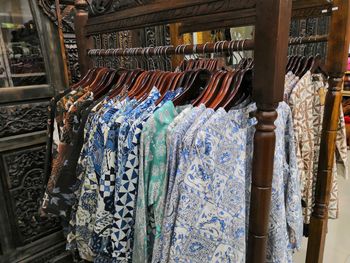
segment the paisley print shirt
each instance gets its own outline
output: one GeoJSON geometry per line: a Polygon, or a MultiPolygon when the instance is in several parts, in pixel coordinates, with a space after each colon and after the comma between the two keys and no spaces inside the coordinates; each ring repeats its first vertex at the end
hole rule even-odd
{"type": "MultiPolygon", "coordinates": [[[[187,262],[190,257],[192,262],[245,262],[245,253],[250,191],[245,185],[250,185],[252,150],[255,119],[248,119],[248,112],[252,110],[251,106],[246,110],[241,110],[226,112],[221,109],[216,112],[198,132],[193,147],[183,149],[176,175],[175,181],[163,223],[164,233],[170,232],[171,242],[162,239],[169,247],[164,246],[160,260],[154,262],[187,262]]],[[[300,244],[302,229],[302,224],[299,182],[299,177],[297,173],[291,119],[288,113],[288,106],[284,104],[278,108],[279,118],[276,133],[277,138],[274,169],[273,194],[274,204],[271,209],[270,220],[268,262],[291,262],[291,250],[300,244]]]]}
{"type": "MultiPolygon", "coordinates": [[[[200,106],[192,109],[187,115],[183,115],[174,125],[176,125],[175,127],[169,126],[167,130],[167,145],[168,149],[167,164],[167,170],[168,184],[165,211],[169,210],[168,206],[170,206],[170,196],[173,189],[175,179],[176,169],[178,162],[180,158],[180,153],[182,144],[182,140],[188,129],[200,114],[205,110],[205,106],[202,103],[200,106]]],[[[170,248],[171,236],[171,232],[167,230],[164,226],[164,222],[163,220],[162,234],[161,241],[156,242],[154,248],[153,253],[152,262],[159,262],[161,259],[166,258],[166,251],[170,248]]]]}
{"type": "Polygon", "coordinates": [[[163,216],[163,210],[166,191],[166,175],[165,171],[166,157],[166,130],[169,125],[183,108],[176,109],[171,101],[167,102],[150,117],[143,127],[140,142],[140,148],[138,188],[138,195],[136,209],[136,214],[134,232],[134,247],[138,249],[133,249],[133,262],[150,262],[153,249],[153,243],[155,239],[159,238],[161,231],[161,227],[163,216]]]}

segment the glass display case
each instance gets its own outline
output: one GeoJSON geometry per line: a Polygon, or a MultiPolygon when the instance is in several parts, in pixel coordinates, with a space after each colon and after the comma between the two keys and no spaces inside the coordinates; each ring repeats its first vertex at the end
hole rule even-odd
{"type": "Polygon", "coordinates": [[[32,13],[29,4],[28,0],[13,0],[15,1],[0,0],[1,11],[0,16],[0,87],[7,87],[28,86],[46,84],[47,81],[43,56],[37,29],[33,19],[32,13]]]}

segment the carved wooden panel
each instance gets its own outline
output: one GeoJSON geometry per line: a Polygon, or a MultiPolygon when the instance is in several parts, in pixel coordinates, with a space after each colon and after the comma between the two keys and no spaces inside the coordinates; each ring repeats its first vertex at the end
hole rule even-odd
{"type": "Polygon", "coordinates": [[[47,111],[48,102],[39,102],[35,103],[29,103],[21,104],[6,106],[0,106],[0,138],[3,137],[9,136],[42,130],[46,129],[46,124],[48,116],[47,111]]]}
{"type": "MultiPolygon", "coordinates": [[[[168,25],[157,26],[147,27],[139,30],[105,33],[93,35],[94,44],[94,48],[99,49],[120,48],[143,47],[150,47],[170,45],[170,33],[168,25]]],[[[142,58],[138,57],[138,61],[134,58],[125,56],[127,57],[95,57],[94,62],[95,66],[105,66],[115,68],[118,66],[129,68],[133,68],[137,67],[148,68],[148,66],[164,70],[170,70],[171,68],[170,59],[166,59],[162,57],[142,58]]]]}
{"type": "Polygon", "coordinates": [[[72,83],[76,83],[81,77],[79,66],[78,57],[78,51],[77,47],[76,38],[74,34],[64,34],[64,42],[67,55],[67,62],[70,75],[70,78],[72,83]]]}
{"type": "MultiPolygon", "coordinates": [[[[290,36],[293,37],[299,37],[319,35],[323,35],[328,34],[328,28],[330,17],[328,16],[324,16],[320,17],[313,17],[305,18],[293,19],[291,23],[290,36]]],[[[291,48],[290,51],[296,51],[296,53],[301,54],[307,56],[311,55],[320,54],[324,58],[326,58],[327,43],[315,43],[313,44],[308,44],[298,45],[295,49],[291,48]]]]}
{"type": "Polygon", "coordinates": [[[118,30],[141,28],[146,26],[150,26],[178,22],[184,22],[188,19],[194,17],[202,17],[208,14],[215,14],[226,13],[228,16],[231,11],[246,9],[255,9],[256,1],[254,0],[202,0],[171,0],[167,1],[157,1],[112,13],[99,17],[93,17],[88,21],[87,30],[88,34],[94,34],[98,32],[109,32],[118,30]]]}
{"type": "MultiPolygon", "coordinates": [[[[168,25],[161,25],[159,26],[155,26],[147,27],[141,30],[141,42],[143,47],[167,46],[171,44],[170,37],[170,30],[168,25]]],[[[157,57],[153,57],[150,64],[156,68],[156,69],[167,70],[171,70],[171,61],[168,57],[168,59],[157,57]]],[[[145,65],[142,66],[145,68],[145,65]]]]}
{"type": "Polygon", "coordinates": [[[42,196],[44,177],[45,146],[41,146],[23,150],[19,150],[8,153],[2,155],[2,161],[6,176],[7,186],[9,194],[9,199],[12,205],[9,209],[9,214],[12,214],[17,235],[16,241],[20,245],[24,245],[40,238],[48,234],[60,230],[60,225],[59,220],[54,218],[50,219],[44,219],[38,218],[38,210],[42,196]]]}
{"type": "MultiPolygon", "coordinates": [[[[60,3],[61,9],[61,16],[63,28],[62,29],[64,33],[64,42],[66,51],[66,55],[70,78],[70,82],[75,83],[80,79],[80,73],[78,61],[78,53],[76,43],[74,25],[75,9],[74,4],[74,0],[70,1],[65,1],[65,4],[60,3]]],[[[55,0],[38,0],[38,4],[41,8],[43,12],[47,15],[54,24],[57,25],[57,15],[56,11],[55,0]]]]}
{"type": "Polygon", "coordinates": [[[152,2],[152,0],[88,0],[90,17],[91,16],[95,16],[114,12],[121,9],[126,8],[134,7],[138,5],[146,4],[152,2]]]}
{"type": "MultiPolygon", "coordinates": [[[[59,5],[61,6],[62,22],[63,28],[63,32],[74,32],[74,1],[72,1],[71,5],[63,4],[59,5]]],[[[57,25],[57,17],[55,4],[55,0],[38,0],[38,4],[46,15],[57,25]]]]}

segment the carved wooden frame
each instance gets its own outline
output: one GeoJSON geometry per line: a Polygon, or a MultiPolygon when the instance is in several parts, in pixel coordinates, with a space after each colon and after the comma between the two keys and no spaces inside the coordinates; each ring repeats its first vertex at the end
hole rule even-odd
{"type": "MultiPolygon", "coordinates": [[[[255,1],[225,0],[173,0],[165,1],[155,0],[143,5],[135,6],[102,16],[88,18],[85,8],[87,5],[84,0],[76,0],[76,6],[79,11],[77,22],[77,28],[81,33],[77,41],[80,49],[80,60],[86,70],[89,65],[86,50],[92,46],[85,44],[90,35],[169,23],[179,22],[183,23],[182,32],[209,29],[220,24],[220,19],[215,20],[213,25],[207,24],[208,19],[223,15],[231,18],[224,21],[224,26],[232,26],[256,23],[255,57],[256,61],[253,94],[258,108],[256,116],[258,120],[254,141],[254,157],[252,180],[251,207],[250,214],[247,262],[265,262],[268,220],[271,197],[271,188],[273,164],[273,158],[275,146],[274,120],[277,118],[276,109],[278,102],[283,101],[283,93],[289,26],[292,10],[292,0],[259,0],[255,1]],[[199,29],[191,24],[197,24],[199,29]]],[[[293,0],[293,17],[318,16],[325,10],[333,14],[337,11],[332,17],[328,49],[328,68],[330,76],[330,88],[327,95],[324,120],[316,195],[316,204],[311,223],[311,232],[308,253],[307,262],[322,262],[326,231],[330,181],[334,155],[336,125],[339,118],[339,110],[341,94],[342,78],[344,74],[349,43],[349,0],[334,0],[332,5],[328,0],[293,0]],[[332,6],[339,7],[332,11],[332,6]]]]}

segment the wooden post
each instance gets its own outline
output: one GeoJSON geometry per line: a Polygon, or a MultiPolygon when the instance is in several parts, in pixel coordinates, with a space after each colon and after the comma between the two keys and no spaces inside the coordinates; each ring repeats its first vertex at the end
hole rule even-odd
{"type": "Polygon", "coordinates": [[[88,18],[87,4],[86,0],[75,0],[76,15],[75,18],[75,31],[78,50],[78,57],[80,69],[82,76],[84,76],[88,70],[91,65],[91,62],[87,54],[88,49],[93,48],[93,42],[91,37],[87,37],[85,28],[88,18]]]}
{"type": "MultiPolygon", "coordinates": [[[[176,46],[183,44],[184,44],[184,42],[183,38],[180,34],[179,31],[180,23],[174,23],[169,25],[170,33],[170,39],[171,45],[176,46]]],[[[172,65],[173,69],[180,65],[181,62],[183,58],[182,56],[172,56],[171,61],[172,59],[172,65]]]]}
{"type": "Polygon", "coordinates": [[[324,252],[328,218],[328,207],[330,199],[330,194],[332,186],[332,174],[334,159],[336,136],[338,127],[340,108],[342,97],[341,93],[343,84],[343,78],[346,70],[349,45],[349,15],[350,9],[349,0],[334,0],[329,34],[329,38],[327,56],[327,68],[329,76],[329,88],[326,98],[321,141],[320,153],[319,158],[315,197],[315,203],[311,219],[306,261],[308,263],[322,263],[324,252]]]}
{"type": "Polygon", "coordinates": [[[63,29],[61,11],[60,6],[60,2],[59,0],[55,0],[56,13],[57,17],[57,25],[60,43],[61,51],[62,58],[64,63],[63,62],[64,80],[65,86],[68,87],[70,83],[69,82],[69,72],[67,63],[66,50],[64,40],[63,29]]]}
{"type": "Polygon", "coordinates": [[[258,108],[256,115],[258,122],[254,139],[253,167],[252,178],[248,241],[247,262],[252,263],[262,263],[266,262],[266,254],[271,197],[271,189],[273,170],[275,143],[275,129],[274,122],[277,117],[276,109],[279,102],[283,100],[284,83],[285,75],[285,68],[287,61],[287,55],[288,41],[291,13],[292,0],[258,0],[256,10],[255,58],[255,64],[253,96],[258,108]]]}

